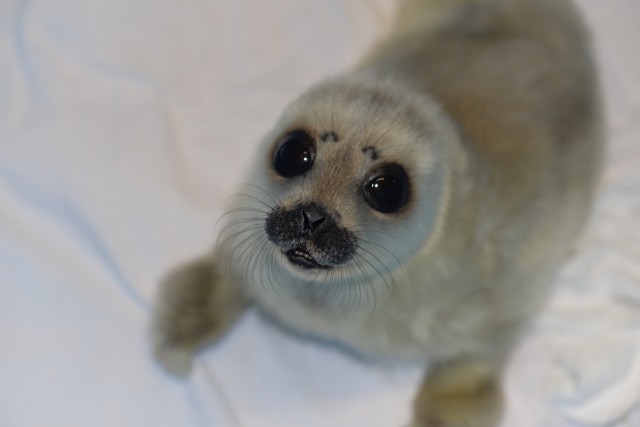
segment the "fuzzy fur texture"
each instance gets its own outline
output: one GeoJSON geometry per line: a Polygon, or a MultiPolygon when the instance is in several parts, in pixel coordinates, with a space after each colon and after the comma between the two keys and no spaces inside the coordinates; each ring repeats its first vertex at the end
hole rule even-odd
{"type": "Polygon", "coordinates": [[[573,6],[566,0],[408,0],[401,3],[393,32],[380,41],[353,72],[319,83],[291,104],[259,147],[253,173],[226,217],[226,225],[212,254],[180,269],[165,281],[156,313],[155,346],[160,361],[169,371],[186,374],[192,353],[227,330],[247,302],[255,303],[285,326],[307,334],[334,340],[372,359],[424,361],[430,368],[415,403],[415,426],[495,427],[500,417],[500,372],[527,322],[539,309],[549,292],[553,278],[587,218],[600,165],[602,141],[600,102],[588,37],[573,6]],[[301,204],[318,204],[358,240],[350,262],[321,269],[303,269],[290,263],[277,245],[267,238],[264,225],[271,212],[301,204]],[[407,206],[395,213],[385,214],[373,210],[362,197],[362,184],[372,169],[383,163],[399,163],[408,173],[411,191],[407,206]],[[304,130],[315,140],[317,154],[312,168],[303,175],[285,179],[274,171],[272,161],[276,144],[291,131],[304,130]]]}

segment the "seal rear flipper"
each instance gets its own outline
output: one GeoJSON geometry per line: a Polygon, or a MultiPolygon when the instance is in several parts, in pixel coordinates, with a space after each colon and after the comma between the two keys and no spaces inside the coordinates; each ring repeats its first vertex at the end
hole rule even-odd
{"type": "Polygon", "coordinates": [[[414,421],[411,427],[493,427],[498,425],[503,413],[504,399],[499,377],[499,369],[489,362],[478,359],[460,359],[447,362],[434,367],[427,375],[422,385],[414,404],[414,421]]]}

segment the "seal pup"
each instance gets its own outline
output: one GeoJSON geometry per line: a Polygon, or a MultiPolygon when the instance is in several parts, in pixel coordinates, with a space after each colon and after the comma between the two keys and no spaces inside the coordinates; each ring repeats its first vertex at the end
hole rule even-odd
{"type": "Polygon", "coordinates": [[[169,372],[187,374],[193,353],[222,335],[251,302],[290,329],[337,342],[371,359],[420,361],[429,367],[414,404],[414,425],[425,427],[490,427],[499,424],[502,404],[500,373],[527,323],[545,301],[556,273],[588,216],[601,160],[602,124],[597,83],[586,30],[569,0],[408,0],[400,3],[394,27],[353,71],[320,83],[292,102],[259,147],[250,178],[225,216],[226,224],[212,253],[172,272],[162,284],[154,322],[155,355],[169,372]]]}

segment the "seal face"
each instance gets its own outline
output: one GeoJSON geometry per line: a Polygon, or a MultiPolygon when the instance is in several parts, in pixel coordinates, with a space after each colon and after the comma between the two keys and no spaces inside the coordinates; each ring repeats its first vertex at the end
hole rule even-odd
{"type": "Polygon", "coordinates": [[[249,179],[234,197],[228,220],[220,234],[217,246],[232,274],[244,280],[248,295],[263,304],[279,304],[271,290],[283,289],[282,295],[303,307],[329,307],[340,309],[374,310],[379,301],[390,301],[410,265],[436,241],[441,229],[442,211],[449,193],[447,189],[450,152],[456,146],[457,134],[453,125],[430,98],[417,95],[396,84],[371,82],[367,79],[350,77],[321,83],[288,107],[275,126],[264,138],[249,179]]]}
{"type": "Polygon", "coordinates": [[[268,239],[277,246],[292,264],[305,269],[327,269],[347,262],[353,258],[357,247],[357,240],[354,234],[348,230],[339,226],[334,218],[327,210],[317,203],[298,204],[291,209],[279,208],[272,210],[266,220],[265,229],[268,239]]]}
{"type": "MultiPolygon", "coordinates": [[[[335,131],[310,131],[304,127],[294,128],[277,141],[272,152],[271,166],[284,188],[297,188],[297,194],[285,204],[279,204],[266,215],[265,226],[266,237],[286,258],[291,265],[307,270],[322,269],[326,270],[346,264],[354,258],[359,248],[359,243],[355,233],[345,225],[341,213],[349,209],[348,204],[359,195],[365,206],[383,214],[394,214],[406,206],[409,199],[409,177],[403,166],[396,162],[379,160],[379,155],[373,145],[361,150],[353,140],[351,145],[342,144],[335,131]],[[344,191],[340,197],[326,197],[327,192],[344,191]],[[340,163],[351,158],[357,158],[357,162],[347,165],[340,163]],[[353,193],[348,192],[347,188],[353,188],[353,193]]],[[[365,218],[368,210],[359,208],[365,218]]],[[[355,221],[345,221],[353,225],[355,221]]]]}

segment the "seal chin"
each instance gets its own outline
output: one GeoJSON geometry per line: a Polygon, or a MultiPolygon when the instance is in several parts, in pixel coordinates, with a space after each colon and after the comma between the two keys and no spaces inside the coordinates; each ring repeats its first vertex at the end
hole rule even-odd
{"type": "Polygon", "coordinates": [[[295,247],[283,253],[288,258],[289,262],[299,267],[306,269],[327,269],[331,267],[324,265],[317,262],[313,256],[303,247],[295,247]]]}

